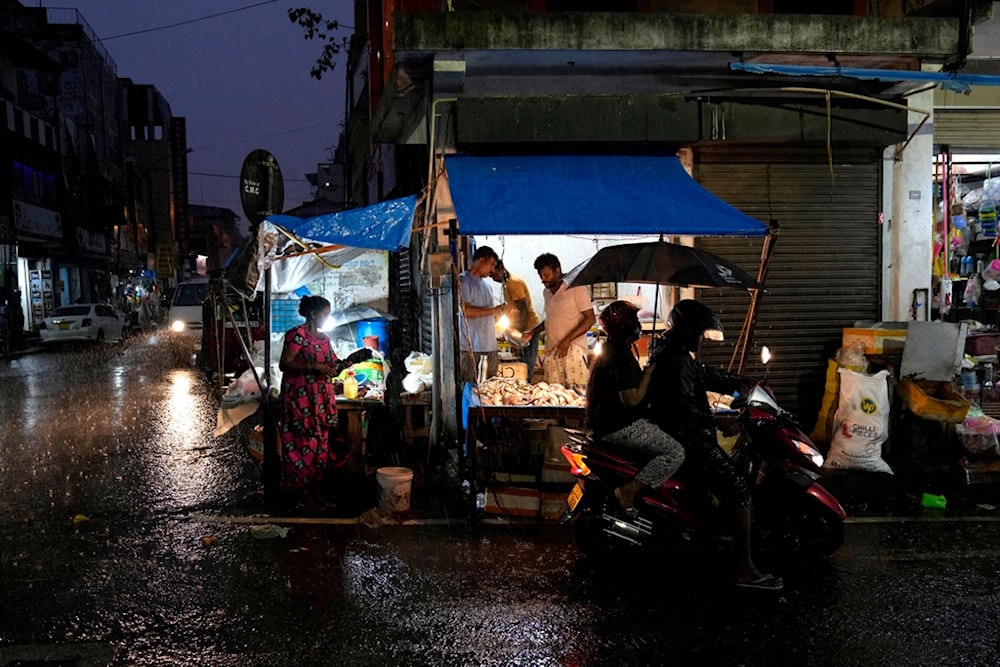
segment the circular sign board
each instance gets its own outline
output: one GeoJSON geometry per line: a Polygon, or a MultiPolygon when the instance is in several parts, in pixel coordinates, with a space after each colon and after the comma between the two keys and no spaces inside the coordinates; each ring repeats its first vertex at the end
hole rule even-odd
{"type": "Polygon", "coordinates": [[[281,213],[284,201],[283,180],[276,158],[266,150],[256,149],[248,154],[243,163],[240,176],[240,197],[244,212],[252,225],[259,225],[268,215],[281,213]]]}

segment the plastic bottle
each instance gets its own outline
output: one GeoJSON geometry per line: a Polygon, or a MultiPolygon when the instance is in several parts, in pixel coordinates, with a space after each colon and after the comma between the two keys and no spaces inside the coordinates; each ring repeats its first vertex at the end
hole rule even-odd
{"type": "Polygon", "coordinates": [[[353,370],[348,372],[343,384],[343,394],[346,399],[356,399],[358,394],[358,383],[353,370]]]}
{"type": "Polygon", "coordinates": [[[971,275],[972,271],[973,263],[973,258],[969,255],[967,255],[961,259],[961,276],[967,276],[971,275]]]}

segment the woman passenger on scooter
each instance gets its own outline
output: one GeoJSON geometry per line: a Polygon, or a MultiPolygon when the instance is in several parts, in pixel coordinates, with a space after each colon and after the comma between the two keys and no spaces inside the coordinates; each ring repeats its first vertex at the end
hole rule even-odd
{"type": "Polygon", "coordinates": [[[752,560],[750,543],[751,521],[751,495],[748,483],[727,453],[719,446],[716,435],[717,424],[707,399],[706,390],[731,394],[749,384],[743,377],[704,365],[696,358],[705,337],[721,339],[722,327],[718,318],[706,305],[694,300],[681,300],[673,307],[668,315],[669,329],[651,343],[650,365],[655,364],[650,393],[650,420],[683,442],[689,467],[694,468],[723,505],[733,510],[735,522],[736,553],[739,560],[735,584],[742,587],[781,590],[781,579],[758,570],[752,560]]]}
{"type": "Polygon", "coordinates": [[[608,338],[601,352],[593,363],[587,388],[588,421],[595,438],[639,452],[654,456],[631,481],[615,490],[616,499],[629,518],[638,517],[638,511],[634,506],[636,498],[644,486],[657,488],[677,471],[684,459],[684,451],[679,442],[643,417],[647,391],[652,375],[652,364],[642,371],[632,350],[632,345],[639,337],[641,330],[636,307],[626,301],[614,301],[600,313],[599,321],[608,338]]]}

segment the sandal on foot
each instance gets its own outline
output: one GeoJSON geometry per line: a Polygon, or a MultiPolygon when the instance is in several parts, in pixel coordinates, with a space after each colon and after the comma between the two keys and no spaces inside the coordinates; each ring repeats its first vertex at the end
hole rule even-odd
{"type": "Polygon", "coordinates": [[[770,574],[765,573],[755,579],[751,580],[735,580],[734,583],[737,587],[749,589],[780,591],[784,588],[781,578],[770,574]]]}
{"type": "Polygon", "coordinates": [[[619,489],[615,489],[614,494],[615,498],[626,517],[633,520],[637,518],[639,514],[639,512],[637,508],[630,504],[626,504],[622,499],[619,493],[619,489]]]}

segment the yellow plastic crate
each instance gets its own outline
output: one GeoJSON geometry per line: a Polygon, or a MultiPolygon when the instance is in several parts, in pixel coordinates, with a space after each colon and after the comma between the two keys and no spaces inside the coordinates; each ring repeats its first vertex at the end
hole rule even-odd
{"type": "Polygon", "coordinates": [[[915,415],[927,420],[951,423],[958,423],[963,422],[971,405],[968,400],[957,391],[951,382],[939,382],[904,379],[898,385],[896,391],[906,405],[915,415]]]}

